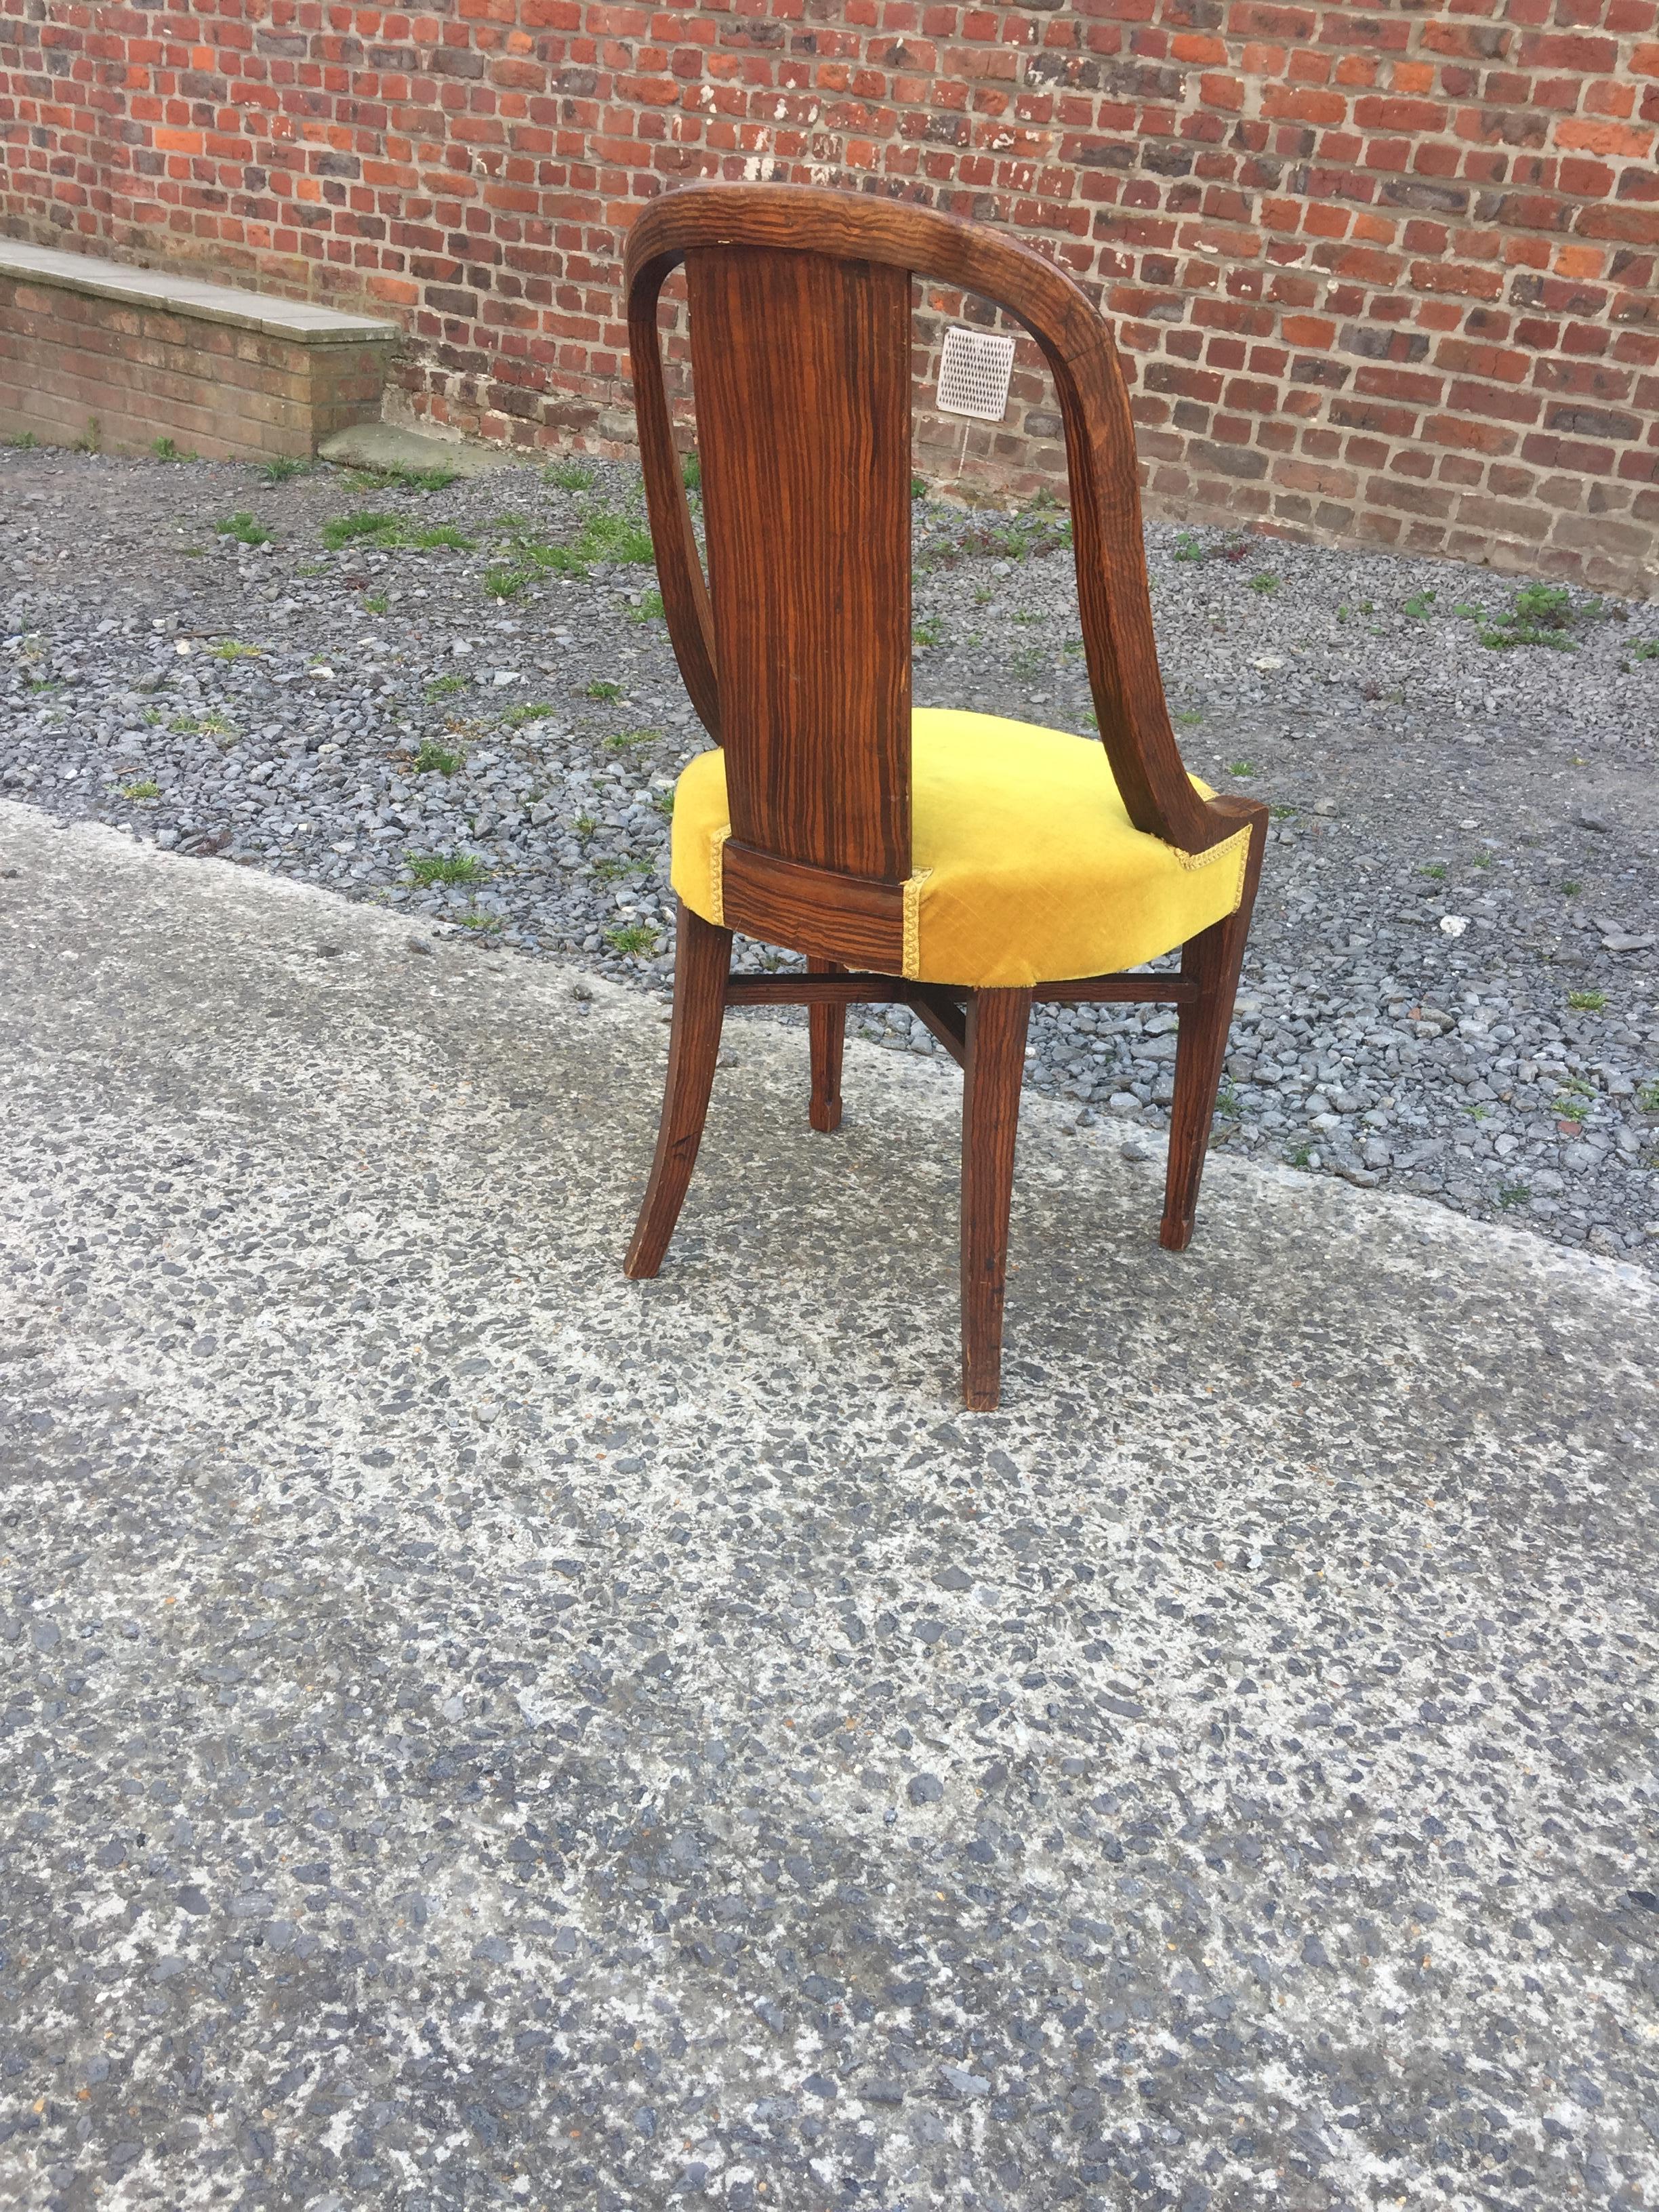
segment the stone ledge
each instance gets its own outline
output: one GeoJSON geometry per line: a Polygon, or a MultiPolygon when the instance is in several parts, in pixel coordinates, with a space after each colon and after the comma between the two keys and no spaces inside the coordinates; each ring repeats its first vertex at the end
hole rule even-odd
{"type": "Polygon", "coordinates": [[[242,328],[304,346],[393,343],[403,336],[398,324],[210,283],[169,270],[141,269],[94,256],[59,251],[12,239],[0,239],[0,277],[55,286],[115,302],[242,328]]]}

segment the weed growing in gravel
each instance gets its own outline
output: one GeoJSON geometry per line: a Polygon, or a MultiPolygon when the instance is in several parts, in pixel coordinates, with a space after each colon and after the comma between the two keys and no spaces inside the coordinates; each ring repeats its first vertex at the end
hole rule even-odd
{"type": "Polygon", "coordinates": [[[925,648],[937,646],[942,641],[944,635],[943,623],[936,617],[927,617],[913,625],[913,643],[925,648]]]}
{"type": "Polygon", "coordinates": [[[177,734],[228,737],[234,734],[234,725],[227,715],[216,710],[211,710],[199,716],[183,714],[174,717],[167,726],[177,734]]]}
{"type": "Polygon", "coordinates": [[[1497,1202],[1501,1208],[1510,1209],[1526,1204],[1531,1197],[1530,1187],[1523,1183],[1516,1182],[1501,1185],[1497,1194],[1497,1202]]]}
{"type": "Polygon", "coordinates": [[[1281,805],[1269,806],[1270,817],[1276,819],[1293,818],[1297,811],[1293,805],[1281,805]]]}
{"type": "Polygon", "coordinates": [[[289,456],[278,456],[262,465],[261,473],[265,482],[272,485],[279,484],[295,477],[309,473],[313,465],[307,460],[289,456]]]}
{"type": "Polygon", "coordinates": [[[1199,540],[1189,533],[1184,533],[1177,540],[1172,556],[1176,562],[1200,563],[1205,559],[1204,550],[1199,540]]]}
{"type": "Polygon", "coordinates": [[[498,915],[482,914],[476,911],[471,911],[459,917],[460,926],[477,932],[492,933],[500,931],[503,926],[502,918],[498,915]]]}
{"type": "Polygon", "coordinates": [[[1403,604],[1403,611],[1407,617],[1416,620],[1427,620],[1433,611],[1437,595],[1433,590],[1423,590],[1408,597],[1403,604]]]}
{"type": "Polygon", "coordinates": [[[1645,1114],[1659,1114],[1659,1078],[1644,1083],[1637,1090],[1636,1099],[1638,1109],[1645,1114]]]}
{"type": "Polygon", "coordinates": [[[1484,611],[1480,607],[1471,603],[1457,603],[1451,611],[1455,618],[1468,621],[1482,622],[1486,619],[1484,611]]]}
{"type": "Polygon", "coordinates": [[[364,540],[380,549],[422,550],[441,548],[460,550],[472,550],[476,541],[454,526],[412,527],[404,518],[382,512],[362,510],[325,522],[321,530],[322,541],[330,550],[338,550],[355,541],[364,540]]]}
{"type": "Polygon", "coordinates": [[[1444,879],[1449,873],[1446,863],[1431,862],[1419,865],[1419,872],[1425,877],[1437,880],[1444,879]]]}
{"type": "Polygon", "coordinates": [[[591,838],[596,832],[598,826],[596,819],[589,815],[585,814],[577,817],[572,826],[577,837],[584,841],[591,838]]]}
{"type": "Polygon", "coordinates": [[[1482,629],[1479,633],[1480,643],[1492,650],[1534,646],[1568,651],[1577,650],[1577,641],[1567,633],[1574,615],[1571,594],[1565,587],[1534,583],[1519,589],[1509,612],[1499,617],[1497,626],[1482,629]]]}
{"type": "Polygon", "coordinates": [[[1607,994],[1599,989],[1584,989],[1568,993],[1568,1006],[1575,1010],[1598,1012],[1605,1012],[1608,1003],[1607,994]]]}
{"type": "Polygon", "coordinates": [[[1488,869],[1493,865],[1492,855],[1490,851],[1481,850],[1473,855],[1472,865],[1480,869],[1488,869]]]}
{"type": "Polygon", "coordinates": [[[1227,773],[1234,776],[1243,778],[1254,776],[1257,772],[1254,764],[1245,759],[1227,764],[1227,773]]]}
{"type": "Polygon", "coordinates": [[[919,476],[913,475],[910,484],[911,496],[914,501],[923,499],[927,496],[927,488],[925,479],[919,476]]]}
{"type": "Polygon", "coordinates": [[[388,611],[390,601],[384,594],[364,597],[362,604],[365,611],[372,615],[381,616],[388,611]]]}
{"type": "Polygon", "coordinates": [[[156,459],[168,462],[196,462],[199,457],[193,452],[181,451],[171,437],[161,437],[154,441],[151,450],[156,459]]]}
{"type": "Polygon", "coordinates": [[[699,455],[694,452],[684,457],[682,466],[682,481],[688,492],[700,491],[701,487],[701,465],[699,455]]]}
{"type": "Polygon", "coordinates": [[[595,881],[611,883],[648,872],[649,863],[607,855],[593,863],[592,872],[595,881]]]}
{"type": "Polygon", "coordinates": [[[487,880],[489,872],[476,857],[470,855],[406,855],[404,860],[414,882],[422,886],[470,884],[487,880]]]}
{"type": "Polygon", "coordinates": [[[634,564],[651,564],[654,556],[648,526],[635,517],[601,509],[591,514],[584,523],[576,550],[583,560],[634,564]]]}
{"type": "Polygon", "coordinates": [[[88,454],[96,454],[101,451],[101,427],[100,420],[96,416],[88,416],[84,431],[81,438],[75,441],[71,450],[88,454]]]}
{"type": "Polygon", "coordinates": [[[447,777],[456,774],[464,763],[464,755],[444,748],[433,740],[426,739],[422,742],[414,757],[413,769],[419,774],[437,773],[447,777]]]}
{"type": "Polygon", "coordinates": [[[587,515],[574,545],[538,544],[529,534],[532,526],[524,518],[507,518],[495,526],[514,540],[511,559],[491,567],[483,578],[486,594],[498,599],[514,597],[548,572],[585,577],[591,563],[649,564],[653,557],[648,527],[637,518],[599,507],[587,515]]]}
{"type": "Polygon", "coordinates": [[[1188,726],[1195,726],[1203,722],[1206,714],[1200,710],[1176,711],[1172,719],[1178,724],[1188,726]]]}
{"type": "Polygon", "coordinates": [[[1647,641],[1633,648],[1631,657],[1634,659],[1644,661],[1659,659],[1659,639],[1647,641]]]}
{"type": "Polygon", "coordinates": [[[1288,1148],[1285,1157],[1288,1164],[1298,1169],[1307,1169],[1310,1164],[1315,1148],[1311,1141],[1303,1141],[1292,1145],[1288,1148]]]}
{"type": "Polygon", "coordinates": [[[593,482],[593,471],[587,465],[578,460],[549,462],[543,471],[544,482],[568,492],[586,489],[593,482]]]}
{"type": "Polygon", "coordinates": [[[464,674],[454,673],[435,679],[426,687],[425,697],[431,702],[462,692],[470,687],[471,678],[464,674]]]}
{"type": "Polygon", "coordinates": [[[648,924],[635,923],[613,928],[605,933],[606,941],[620,952],[632,956],[647,956],[655,953],[659,941],[659,933],[648,924]]]}
{"type": "Polygon", "coordinates": [[[1240,1121],[1243,1116],[1243,1105],[1234,1079],[1230,1076],[1224,1076],[1218,1086],[1214,1113],[1215,1118],[1224,1121],[1240,1121]]]}
{"type": "Polygon", "coordinates": [[[584,687],[583,696],[594,701],[612,701],[620,699],[623,695],[623,688],[620,684],[608,679],[595,679],[584,687]]]}
{"type": "Polygon", "coordinates": [[[507,727],[518,727],[532,721],[553,716],[558,711],[550,702],[523,702],[507,709],[501,717],[502,723],[507,727]]]}
{"type": "Polygon", "coordinates": [[[605,750],[618,751],[650,744],[657,741],[660,733],[654,730],[643,728],[612,734],[604,740],[605,750]]]}
{"type": "Polygon", "coordinates": [[[653,809],[666,818],[672,818],[675,804],[675,790],[672,788],[652,795],[650,804],[653,809]]]}
{"type": "Polygon", "coordinates": [[[1276,594],[1281,587],[1280,579],[1273,572],[1263,572],[1249,579],[1249,588],[1255,592],[1266,596],[1276,594]]]}
{"type": "Polygon", "coordinates": [[[263,648],[231,640],[223,640],[209,648],[210,657],[226,662],[232,662],[246,659],[261,657],[263,648]]]}
{"type": "Polygon", "coordinates": [[[1583,887],[1581,882],[1575,879],[1564,879],[1560,886],[1563,896],[1569,898],[1575,897],[1582,892],[1583,887]]]}
{"type": "Polygon", "coordinates": [[[665,605],[660,591],[653,586],[642,594],[639,605],[631,611],[630,620],[637,624],[665,618],[665,605]]]}
{"type": "Polygon", "coordinates": [[[221,537],[228,536],[245,546],[255,547],[271,542],[271,533],[262,526],[252,513],[244,509],[216,524],[216,533],[221,537]]]}
{"type": "Polygon", "coordinates": [[[18,450],[32,450],[37,448],[40,441],[33,432],[25,431],[11,435],[4,441],[9,447],[18,450]]]}
{"type": "Polygon", "coordinates": [[[158,783],[149,779],[143,779],[121,787],[118,796],[125,801],[137,801],[155,799],[161,795],[161,788],[158,783]]]}

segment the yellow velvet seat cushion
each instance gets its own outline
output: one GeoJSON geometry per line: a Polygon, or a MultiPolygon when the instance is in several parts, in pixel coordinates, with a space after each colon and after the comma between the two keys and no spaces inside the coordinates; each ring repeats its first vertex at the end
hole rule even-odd
{"type": "MultiPolygon", "coordinates": [[[[1014,987],[1121,971],[1167,952],[1237,908],[1249,843],[1247,830],[1199,856],[1188,855],[1132,825],[1099,740],[979,714],[920,708],[912,718],[912,879],[906,888],[906,975],[918,980],[985,987],[1014,987]]],[[[730,828],[723,754],[718,748],[693,758],[678,783],[672,824],[672,883],[678,896],[707,921],[721,922],[720,851],[730,828]]]]}

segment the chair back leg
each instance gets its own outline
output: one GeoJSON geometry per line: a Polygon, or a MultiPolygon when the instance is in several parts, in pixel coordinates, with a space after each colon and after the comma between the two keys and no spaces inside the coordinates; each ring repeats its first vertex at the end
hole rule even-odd
{"type": "Polygon", "coordinates": [[[708,923],[681,903],[678,908],[673,1008],[667,1075],[656,1149],[645,1197],[624,1264],[624,1275],[635,1279],[656,1276],[674,1230],[692,1174],[707,1113],[720,1047],[731,959],[732,932],[708,923]]]}
{"type": "Polygon", "coordinates": [[[1183,947],[1182,974],[1199,982],[1199,995],[1180,1007],[1164,1209],[1158,1241],[1165,1249],[1184,1250],[1191,1238],[1249,919],[1247,908],[1216,924],[1183,947]]]}
{"type": "Polygon", "coordinates": [[[969,1410],[993,1410],[999,1402],[1007,1242],[1020,1096],[1032,993],[1028,989],[980,989],[967,1002],[961,1198],[961,1279],[963,1394],[969,1410]]]}
{"type": "MultiPolygon", "coordinates": [[[[847,1011],[843,1005],[812,1005],[809,1010],[811,1074],[810,1126],[816,1131],[831,1133],[839,1127],[842,1117],[842,1079],[847,1011]]],[[[811,975],[842,973],[840,963],[809,957],[806,970],[811,975]]]]}

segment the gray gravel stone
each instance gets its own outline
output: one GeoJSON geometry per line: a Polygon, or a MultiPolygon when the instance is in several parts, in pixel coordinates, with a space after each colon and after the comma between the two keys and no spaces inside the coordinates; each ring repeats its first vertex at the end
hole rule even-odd
{"type": "MultiPolygon", "coordinates": [[[[1215,784],[1264,796],[1276,812],[1216,1141],[1338,1178],[1358,1171],[1484,1218],[1522,1218],[1552,1237],[1659,1263],[1645,1227],[1659,1201],[1659,879],[1654,740],[1659,710],[1659,614],[1576,596],[1570,651],[1489,649],[1516,590],[1479,569],[1158,526],[1146,535],[1165,681],[1189,763],[1215,784]],[[1565,1172],[1567,1196],[1545,1195],[1546,1173],[1565,1172]],[[1313,1094],[1334,1119],[1309,1130],[1313,1094]]],[[[0,568],[0,787],[68,819],[97,816],[191,857],[229,859],[377,902],[477,948],[572,956],[665,991],[672,964],[672,899],[662,874],[672,780],[700,739],[640,564],[593,557],[580,575],[524,563],[526,543],[572,550],[597,517],[638,511],[635,474],[611,466],[562,483],[521,466],[426,494],[325,470],[270,486],[250,468],[2,452],[0,568]],[[391,514],[406,539],[447,530],[466,544],[324,544],[323,526],[362,513],[391,514]],[[251,548],[214,526],[250,512],[273,538],[251,548]],[[471,881],[417,881],[410,858],[463,864],[471,881]],[[86,544],[100,548],[96,599],[84,586],[86,544]],[[524,580],[506,600],[485,588],[506,572],[524,580]]],[[[915,696],[1087,731],[1091,710],[1061,518],[975,516],[917,501],[915,696]]],[[[1155,1009],[1079,1009],[1038,1016],[1028,1076],[1088,1127],[1110,1114],[1160,1138],[1172,1094],[1173,1018],[1155,1009]]],[[[940,1050],[905,1009],[861,1017],[862,1035],[919,1057],[940,1050]]]]}

